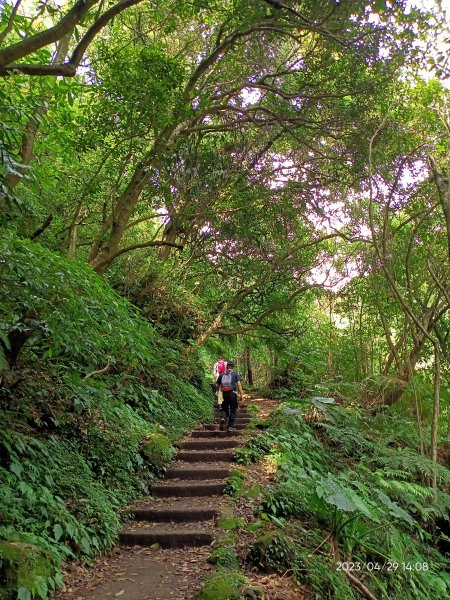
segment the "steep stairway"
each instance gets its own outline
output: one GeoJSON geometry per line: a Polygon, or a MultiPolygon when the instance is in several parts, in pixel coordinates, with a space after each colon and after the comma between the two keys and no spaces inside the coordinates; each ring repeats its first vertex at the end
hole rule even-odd
{"type": "Polygon", "coordinates": [[[225,484],[229,474],[233,457],[233,451],[241,442],[242,431],[251,420],[246,408],[238,409],[235,423],[236,431],[219,431],[220,414],[216,408],[216,422],[194,431],[182,441],[176,459],[171,465],[164,480],[154,485],[152,489],[153,500],[147,504],[131,509],[133,520],[127,523],[120,535],[120,544],[124,546],[152,546],[157,543],[161,548],[178,548],[202,546],[211,544],[214,538],[214,529],[225,484]]]}

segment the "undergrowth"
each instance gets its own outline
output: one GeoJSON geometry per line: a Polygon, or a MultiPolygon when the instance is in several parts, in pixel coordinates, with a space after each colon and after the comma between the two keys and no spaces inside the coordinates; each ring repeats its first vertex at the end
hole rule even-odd
{"type": "Polygon", "coordinates": [[[292,570],[296,578],[316,591],[317,597],[344,600],[359,598],[358,582],[369,589],[374,596],[385,599],[411,600],[448,597],[450,590],[449,555],[444,553],[449,540],[436,523],[448,521],[450,506],[450,471],[416,452],[415,427],[393,411],[380,417],[369,417],[359,409],[338,407],[328,397],[311,401],[304,400],[284,404],[271,417],[271,426],[239,452],[239,459],[244,462],[256,461],[263,458],[277,469],[275,485],[262,496],[258,517],[266,522],[266,530],[260,534],[250,551],[249,561],[263,569],[292,570]],[[438,480],[438,490],[432,490],[433,476],[438,480]]]}
{"type": "Polygon", "coordinates": [[[119,510],[134,497],[148,493],[148,484],[165,469],[174,452],[173,442],[197,421],[211,417],[212,405],[201,367],[194,358],[187,358],[181,345],[163,338],[131,304],[119,296],[86,265],[67,260],[36,244],[8,235],[0,242],[0,336],[2,353],[0,397],[3,425],[0,435],[0,569],[0,600],[26,600],[35,596],[44,598],[62,582],[63,562],[70,557],[87,559],[116,543],[120,525],[119,510]]]}

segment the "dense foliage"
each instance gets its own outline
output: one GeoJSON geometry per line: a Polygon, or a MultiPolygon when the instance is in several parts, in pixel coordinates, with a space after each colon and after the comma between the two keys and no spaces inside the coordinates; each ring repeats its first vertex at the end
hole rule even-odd
{"type": "MultiPolygon", "coordinates": [[[[113,544],[119,525],[118,508],[145,489],[173,455],[172,441],[210,412],[208,380],[218,353],[235,359],[248,387],[256,385],[278,399],[332,396],[353,406],[348,413],[331,408],[320,428],[296,418],[262,437],[250,453],[267,452],[285,436],[294,482],[281,469],[278,489],[267,501],[267,513],[278,519],[292,515],[296,493],[323,533],[320,511],[341,550],[365,558],[366,547],[352,548],[350,527],[375,527],[389,513],[396,553],[411,539],[422,557],[436,521],[446,516],[448,477],[438,464],[448,462],[450,425],[450,224],[448,58],[443,50],[448,20],[443,4],[408,1],[224,0],[104,0],[2,0],[0,15],[0,368],[2,472],[1,576],[19,600],[38,594],[43,597],[60,582],[60,567],[65,557],[89,556],[113,544]],[[306,439],[317,462],[315,474],[305,468],[306,439]],[[387,441],[388,421],[408,438],[387,441]],[[325,498],[338,497],[333,515],[325,498]]],[[[347,581],[333,571],[327,584],[322,580],[323,562],[309,562],[311,585],[350,594],[347,581]]],[[[408,584],[422,594],[421,575],[404,573],[394,583],[385,576],[370,581],[383,592],[408,584]]],[[[429,582],[436,596],[444,584],[439,556],[429,582]]],[[[281,564],[291,563],[290,541],[282,532],[275,546],[289,545],[281,564]]]]}
{"type": "Polygon", "coordinates": [[[291,568],[299,581],[308,582],[321,598],[354,599],[361,593],[354,581],[346,579],[346,570],[378,598],[429,599],[431,591],[436,598],[446,598],[450,585],[448,570],[448,516],[450,497],[446,492],[432,490],[431,483],[436,476],[441,487],[449,488],[450,471],[417,454],[417,435],[412,422],[393,414],[368,417],[354,405],[337,406],[331,398],[318,398],[283,404],[272,418],[270,427],[237,453],[240,461],[264,460],[277,471],[275,485],[263,495],[259,515],[259,523],[267,522],[264,532],[259,531],[249,555],[249,560],[263,568],[275,569],[282,573],[291,568]]]}
{"type": "MultiPolygon", "coordinates": [[[[4,339],[18,344],[23,338],[26,343],[20,370],[5,372],[1,398],[2,419],[0,476],[1,490],[0,550],[2,557],[2,598],[8,598],[15,589],[23,599],[35,593],[43,597],[61,581],[61,563],[69,557],[88,557],[115,544],[121,523],[119,512],[133,497],[147,493],[149,484],[173,456],[173,442],[194,422],[211,416],[211,404],[200,367],[184,357],[176,343],[164,340],[138,312],[85,265],[69,261],[37,244],[8,235],[1,242],[1,307],[4,339]]],[[[4,346],[10,360],[14,346],[9,343],[4,346]]]]}

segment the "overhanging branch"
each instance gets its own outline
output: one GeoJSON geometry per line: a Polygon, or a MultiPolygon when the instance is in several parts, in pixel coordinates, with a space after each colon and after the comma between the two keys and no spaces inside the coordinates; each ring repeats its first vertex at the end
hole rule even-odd
{"type": "MultiPolygon", "coordinates": [[[[39,45],[35,48],[12,58],[5,62],[0,51],[0,75],[5,75],[17,72],[27,75],[43,76],[47,75],[73,77],[88,47],[99,32],[113,18],[128,8],[143,1],[144,0],[121,0],[100,16],[88,30],[75,48],[69,61],[61,65],[50,65],[28,64],[12,63],[12,61],[32,53],[44,46],[63,37],[64,33],[61,35],[61,31],[67,32],[71,30],[66,27],[60,29],[59,33],[55,33],[56,39],[51,39],[51,41],[39,45]]],[[[89,8],[99,0],[87,0],[86,4],[89,4],[89,8]]],[[[87,11],[84,11],[75,23],[78,23],[87,11]]],[[[22,42],[10,48],[12,49],[22,43],[22,42]]],[[[30,40],[34,39],[38,36],[33,36],[30,40]]],[[[15,53],[19,53],[20,47],[15,53]]]]}
{"type": "Polygon", "coordinates": [[[5,67],[14,61],[18,60],[35,52],[41,48],[58,41],[62,38],[77,25],[88,12],[99,0],[78,0],[72,8],[56,25],[44,31],[38,33],[17,43],[0,50],[0,67],[5,67]]]}

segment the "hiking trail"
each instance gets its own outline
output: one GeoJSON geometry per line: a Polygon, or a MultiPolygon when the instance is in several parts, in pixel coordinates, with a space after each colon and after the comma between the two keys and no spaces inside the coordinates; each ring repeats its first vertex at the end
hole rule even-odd
{"type": "Polygon", "coordinates": [[[164,480],[153,484],[151,497],[136,503],[129,509],[131,520],[125,523],[119,537],[120,546],[109,553],[94,559],[92,567],[69,565],[64,588],[55,596],[55,600],[103,600],[120,597],[126,600],[164,600],[169,599],[184,600],[191,599],[202,586],[206,575],[214,569],[207,561],[211,551],[210,545],[219,531],[216,524],[221,508],[229,502],[223,491],[233,462],[233,450],[247,439],[245,428],[251,419],[244,405],[237,411],[235,423],[236,432],[218,431],[219,413],[215,408],[216,423],[204,425],[194,430],[179,443],[180,450],[168,469],[164,480]]]}

